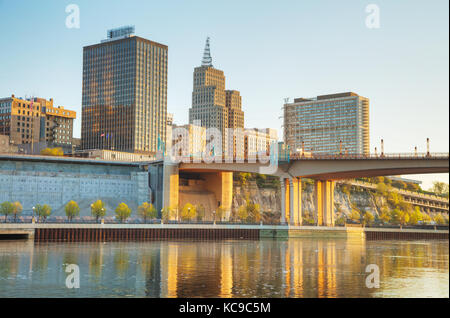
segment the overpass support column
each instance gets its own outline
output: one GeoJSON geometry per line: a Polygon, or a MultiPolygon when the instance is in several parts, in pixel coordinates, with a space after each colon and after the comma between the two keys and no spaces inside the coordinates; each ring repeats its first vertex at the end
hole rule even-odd
{"type": "Polygon", "coordinates": [[[316,209],[317,225],[322,226],[334,226],[335,221],[334,214],[334,181],[330,180],[323,181],[319,180],[315,180],[315,185],[316,199],[315,201],[316,209]]]}
{"type": "Polygon", "coordinates": [[[286,208],[286,183],[285,178],[280,178],[281,197],[281,224],[285,224],[286,222],[287,213],[286,208]]]}
{"type": "Polygon", "coordinates": [[[301,225],[302,221],[301,212],[301,178],[289,178],[289,202],[290,220],[289,224],[295,226],[301,225]]]}

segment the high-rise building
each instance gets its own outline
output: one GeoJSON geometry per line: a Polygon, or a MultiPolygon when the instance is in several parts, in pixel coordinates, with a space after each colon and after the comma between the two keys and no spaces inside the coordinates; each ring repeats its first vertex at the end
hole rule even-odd
{"type": "Polygon", "coordinates": [[[368,154],[370,150],[369,139],[369,99],[352,92],[345,92],[336,94],[322,95],[315,98],[296,98],[293,103],[288,103],[284,104],[284,142],[291,150],[291,152],[299,151],[323,154],[337,154],[341,153],[356,154],[368,154]]]}
{"type": "Polygon", "coordinates": [[[43,98],[18,98],[13,95],[10,97],[0,99],[0,134],[8,135],[10,139],[10,143],[15,145],[44,143],[47,147],[62,147],[71,150],[73,135],[73,122],[76,117],[76,112],[60,106],[55,107],[53,104],[53,99],[47,100],[43,98]]]}
{"type": "Polygon", "coordinates": [[[189,121],[192,125],[196,120],[200,121],[201,126],[206,128],[215,127],[222,133],[222,149],[225,149],[227,134],[226,128],[244,128],[244,114],[241,108],[241,97],[238,90],[225,90],[225,79],[224,72],[213,67],[210,52],[209,38],[207,38],[204,54],[201,66],[195,68],[193,78],[192,106],[189,110],[189,121]]]}
{"type": "Polygon", "coordinates": [[[126,27],[107,31],[108,38],[97,44],[83,47],[82,130],[82,149],[105,149],[148,154],[154,154],[163,148],[166,137],[167,113],[167,78],[168,46],[133,35],[134,27],[126,27]]]}

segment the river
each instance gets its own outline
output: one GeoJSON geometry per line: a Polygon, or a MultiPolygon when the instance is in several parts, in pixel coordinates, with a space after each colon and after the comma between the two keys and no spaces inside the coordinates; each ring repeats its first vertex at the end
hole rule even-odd
{"type": "Polygon", "coordinates": [[[0,297],[231,297],[445,297],[449,297],[449,241],[374,241],[335,239],[290,239],[250,241],[241,240],[219,241],[181,241],[82,243],[35,243],[31,241],[0,241],[0,297]],[[67,264],[76,264],[79,270],[79,288],[67,288],[66,280],[77,271],[66,273],[67,264]],[[379,272],[379,286],[368,285],[366,279],[377,271],[379,272]]]}

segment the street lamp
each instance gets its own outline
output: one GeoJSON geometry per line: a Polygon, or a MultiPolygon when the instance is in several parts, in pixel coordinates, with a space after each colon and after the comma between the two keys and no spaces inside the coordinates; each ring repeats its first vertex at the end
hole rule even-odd
{"type": "Polygon", "coordinates": [[[213,222],[214,226],[216,224],[216,220],[215,216],[216,212],[214,209],[213,214],[213,222]]]}
{"type": "Polygon", "coordinates": [[[35,208],[33,205],[32,209],[33,213],[32,219],[32,223],[35,223],[35,208]]]}
{"type": "Polygon", "coordinates": [[[104,215],[105,209],[103,208],[100,210],[102,211],[102,215],[101,224],[104,224],[104,215]]]}

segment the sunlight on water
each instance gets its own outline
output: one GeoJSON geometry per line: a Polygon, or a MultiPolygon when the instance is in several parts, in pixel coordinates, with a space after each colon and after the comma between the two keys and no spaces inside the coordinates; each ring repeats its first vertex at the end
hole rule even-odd
{"type": "Polygon", "coordinates": [[[449,241],[381,241],[310,239],[291,239],[287,241],[282,240],[201,242],[179,241],[124,243],[36,243],[24,241],[0,241],[0,297],[449,297],[449,241]],[[66,264],[78,264],[80,271],[80,289],[70,289],[65,286],[67,274],[64,269],[66,264]],[[366,288],[366,267],[370,264],[377,264],[380,274],[380,288],[366,288]]]}

